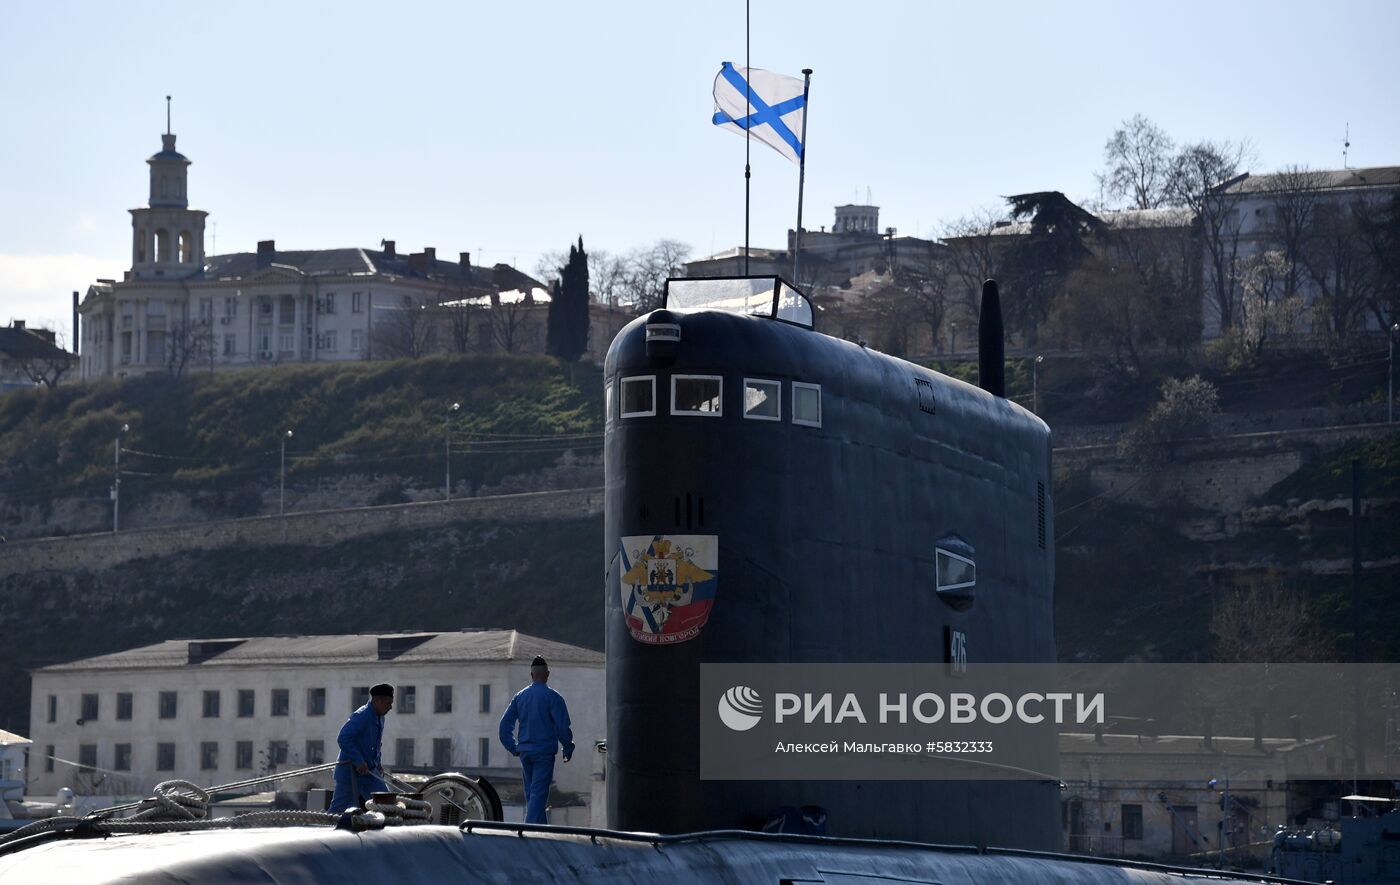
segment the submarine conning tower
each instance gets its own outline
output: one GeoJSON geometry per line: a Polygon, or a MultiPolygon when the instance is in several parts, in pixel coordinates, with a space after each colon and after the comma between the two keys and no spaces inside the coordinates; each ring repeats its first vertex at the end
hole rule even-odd
{"type": "Polygon", "coordinates": [[[605,599],[608,707],[607,788],[610,827],[664,833],[763,828],[777,808],[815,806],[825,810],[828,835],[1050,850],[1060,847],[1057,780],[701,780],[700,719],[719,699],[700,696],[703,664],[946,662],[955,637],[967,663],[1053,663],[1053,508],[1050,502],[1050,435],[1045,423],[1002,396],[1000,307],[994,282],[984,289],[981,388],[821,332],[808,298],[779,277],[669,280],[663,306],[631,322],[614,339],[605,362],[605,599]],[[939,585],[937,561],[942,550],[954,551],[975,569],[975,580],[945,592],[939,585]]]}

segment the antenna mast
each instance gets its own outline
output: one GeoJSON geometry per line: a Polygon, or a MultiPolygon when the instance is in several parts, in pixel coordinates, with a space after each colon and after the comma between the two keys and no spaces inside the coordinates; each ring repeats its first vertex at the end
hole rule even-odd
{"type": "Polygon", "coordinates": [[[166,135],[171,134],[171,95],[166,95],[167,107],[167,130],[166,135]]]}
{"type": "Polygon", "coordinates": [[[1349,136],[1349,122],[1347,122],[1345,131],[1343,147],[1343,167],[1348,169],[1348,154],[1350,145],[1349,136]]]}

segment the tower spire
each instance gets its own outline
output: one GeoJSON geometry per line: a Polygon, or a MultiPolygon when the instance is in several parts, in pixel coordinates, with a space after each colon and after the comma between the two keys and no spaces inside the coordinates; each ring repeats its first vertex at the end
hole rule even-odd
{"type": "Polygon", "coordinates": [[[166,95],[167,109],[167,135],[171,134],[171,95],[166,95]]]}

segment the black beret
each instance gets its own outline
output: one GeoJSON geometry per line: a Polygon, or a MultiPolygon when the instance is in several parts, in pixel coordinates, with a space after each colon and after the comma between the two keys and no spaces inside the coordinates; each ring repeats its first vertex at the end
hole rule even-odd
{"type": "Polygon", "coordinates": [[[531,666],[532,667],[542,666],[546,667],[548,666],[546,660],[542,656],[536,655],[533,660],[531,666]]]}
{"type": "Polygon", "coordinates": [[[392,685],[385,683],[381,683],[375,685],[370,688],[370,693],[371,697],[378,696],[383,696],[394,697],[394,689],[392,685]]]}

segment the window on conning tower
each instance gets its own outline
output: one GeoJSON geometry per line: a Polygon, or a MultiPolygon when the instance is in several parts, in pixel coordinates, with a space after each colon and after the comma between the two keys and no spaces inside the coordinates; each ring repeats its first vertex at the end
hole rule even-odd
{"type": "Polygon", "coordinates": [[[722,380],[720,376],[702,375],[674,375],[672,379],[672,396],[671,415],[704,415],[718,417],[722,415],[722,380]]]}
{"type": "Polygon", "coordinates": [[[792,420],[794,424],[817,427],[822,427],[821,387],[817,384],[798,382],[792,382],[792,420]]]}
{"type": "Polygon", "coordinates": [[[656,412],[655,403],[655,375],[624,377],[621,382],[621,414],[623,418],[655,416],[656,412]]]}
{"type": "Polygon", "coordinates": [[[782,386],[780,382],[760,379],[744,378],[744,417],[749,419],[777,421],[781,420],[781,392],[782,386]]]}

